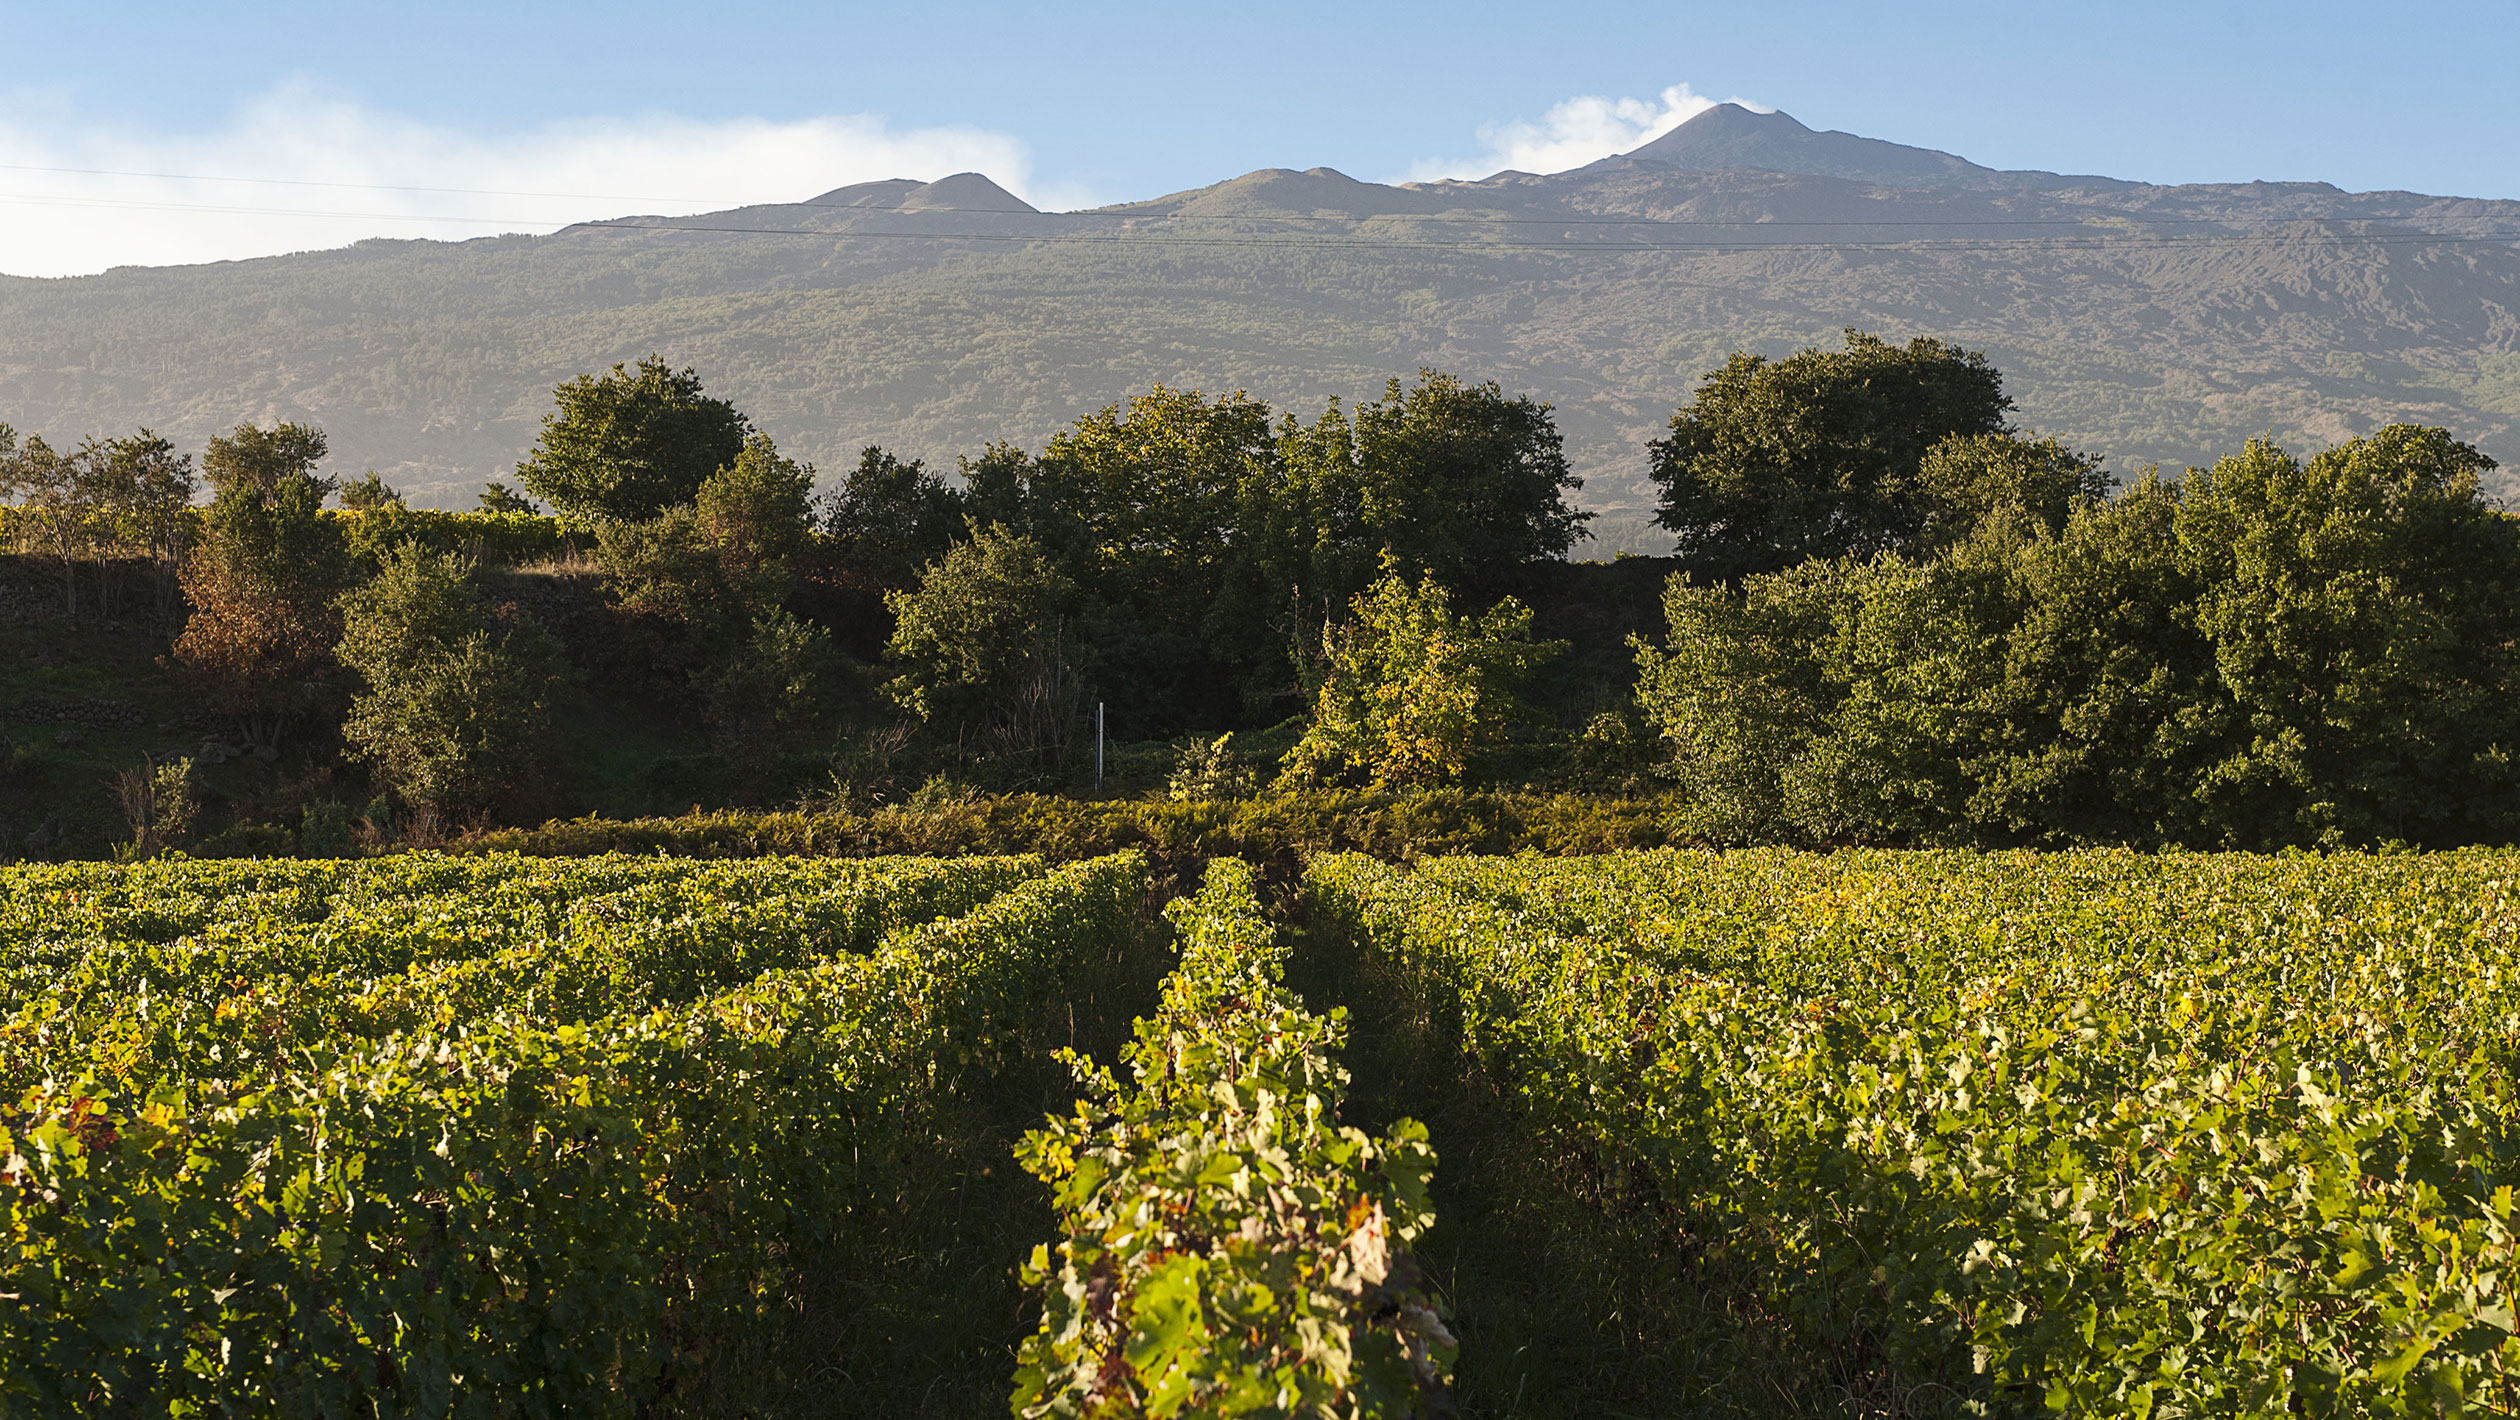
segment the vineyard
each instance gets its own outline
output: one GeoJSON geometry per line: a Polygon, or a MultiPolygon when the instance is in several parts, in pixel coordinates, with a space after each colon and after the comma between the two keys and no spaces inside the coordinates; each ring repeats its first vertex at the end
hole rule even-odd
{"type": "Polygon", "coordinates": [[[2520,1043],[2513,860],[2509,855],[2314,857],[1746,852],[1430,862],[1411,873],[1355,856],[1317,859],[1305,878],[1313,908],[1342,925],[1506,1096],[1536,1143],[1571,1137],[1654,1199],[1636,1226],[1677,1231],[1740,1279],[1811,1345],[1868,1352],[1921,1393],[2004,1415],[2514,1414],[2514,1046],[2520,1043]]]}
{"type": "Polygon", "coordinates": [[[712,1352],[737,1342],[805,1266],[874,1273],[894,1214],[915,1207],[943,1114],[992,1074],[1051,1048],[1143,908],[1141,863],[1118,856],[1045,872],[1037,861],[382,860],[372,863],[19,869],[7,878],[10,1074],[7,1340],[0,1348],[0,1390],[13,1414],[624,1414],[709,1374],[712,1352]]]}
{"type": "Polygon", "coordinates": [[[1007,1414],[1034,1416],[1721,1413],[2172,1415],[2520,1414],[2514,1383],[2520,908],[2513,856],[1654,852],[1575,858],[1318,858],[1278,885],[1228,858],[1157,915],[1145,859],[447,858],[18,867],[0,875],[0,1064],[8,1092],[0,1414],[1007,1414]],[[1675,1382],[1676,1367],[1755,1354],[1766,1373],[1675,1382]]]}

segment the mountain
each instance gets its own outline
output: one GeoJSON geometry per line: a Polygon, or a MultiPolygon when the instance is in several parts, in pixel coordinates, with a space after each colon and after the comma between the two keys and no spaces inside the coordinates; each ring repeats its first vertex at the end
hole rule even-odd
{"type": "Polygon", "coordinates": [[[1703,374],[1736,348],[1779,354],[1857,325],[1891,338],[1927,333],[1983,349],[2006,374],[2023,423],[2106,457],[2113,471],[2211,460],[2263,432],[2306,450],[2403,418],[2444,425],[2507,462],[2520,462],[2520,203],[2268,182],[2174,186],[1989,170],[1947,154],[1810,129],[1783,115],[1717,108],[1626,155],[1570,172],[1389,186],[1324,169],[1267,169],[1197,190],[1080,213],[1039,213],[979,174],[852,185],[806,200],[684,218],[630,216],[541,236],[383,242],[264,259],[50,280],[0,277],[0,421],[61,441],[148,425],[190,446],[245,419],[295,418],[323,425],[344,471],[373,467],[425,504],[461,505],[530,447],[555,382],[653,351],[690,365],[795,453],[835,472],[870,442],[944,466],[998,438],[1035,447],[1076,416],[1154,384],[1250,393],[1307,414],[1429,365],[1553,401],[1605,549],[1654,546],[1644,448],[1703,374]]]}
{"type": "Polygon", "coordinates": [[[2099,177],[2068,177],[2040,171],[2005,171],[1986,168],[1951,154],[1836,131],[1816,132],[1782,112],[1763,112],[1727,102],[1706,110],[1636,150],[1593,166],[1642,161],[1688,171],[1752,169],[1841,178],[1885,186],[1944,187],[2037,190],[2096,186],[2126,190],[2141,184],[2099,177]]]}

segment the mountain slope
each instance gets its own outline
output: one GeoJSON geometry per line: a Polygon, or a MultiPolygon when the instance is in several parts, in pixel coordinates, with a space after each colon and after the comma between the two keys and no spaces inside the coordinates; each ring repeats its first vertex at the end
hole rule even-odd
{"type": "Polygon", "coordinates": [[[2124,189],[2140,185],[2096,176],[2070,178],[2047,172],[1991,170],[1948,153],[1835,131],[1816,132],[1781,112],[1759,112],[1728,102],[1705,111],[1641,147],[1604,163],[1644,161],[1684,170],[1757,169],[1850,179],[1883,185],[2032,189],[2096,186],[2124,189]]]}
{"type": "Polygon", "coordinates": [[[1746,115],[1672,146],[1638,153],[1571,173],[1385,187],[1330,171],[1263,170],[1213,187],[1088,213],[1038,214],[979,175],[847,187],[811,200],[683,219],[629,218],[536,237],[387,242],[253,261],[46,281],[0,278],[0,420],[61,440],[148,424],[190,445],[243,419],[308,418],[326,427],[343,468],[374,467],[427,502],[461,503],[530,445],[554,382],[653,350],[689,364],[798,454],[834,470],[870,441],[943,463],[999,437],[1034,446],[1077,415],[1155,383],[1249,392],[1304,412],[1430,365],[1553,400],[1608,546],[1649,543],[1643,448],[1702,373],[1735,347],[1779,353],[1856,324],[1893,337],[1929,333],[1984,348],[2009,377],[2024,422],[2107,456],[2115,470],[2211,459],[2261,431],[2306,448],[2404,417],[2443,424],[2510,463],[2520,454],[2520,204],[2268,183],[2173,187],[1990,172],[1953,158],[1746,115]]]}

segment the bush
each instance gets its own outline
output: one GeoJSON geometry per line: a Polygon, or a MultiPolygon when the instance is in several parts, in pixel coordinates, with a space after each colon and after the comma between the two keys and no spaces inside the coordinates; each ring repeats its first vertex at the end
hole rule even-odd
{"type": "Polygon", "coordinates": [[[777,762],[810,747],[829,727],[833,685],[839,661],[826,631],[775,608],[756,615],[743,648],[710,678],[705,714],[717,752],[748,776],[757,777],[777,762]]]}
{"type": "Polygon", "coordinates": [[[986,755],[1041,771],[1059,766],[1082,728],[1083,692],[1077,663],[1078,639],[1070,613],[1076,589],[1034,540],[993,528],[978,531],[928,568],[916,590],[886,594],[897,625],[887,655],[902,668],[885,689],[932,743],[961,757],[986,755]]]}
{"type": "Polygon", "coordinates": [[[402,798],[447,819],[485,808],[513,795],[534,778],[550,727],[551,700],[566,677],[556,646],[538,627],[528,623],[493,630],[472,584],[472,569],[452,556],[407,543],[393,553],[375,581],[345,599],[344,635],[337,654],[368,686],[353,703],[342,734],[402,798]]]}
{"type": "Polygon", "coordinates": [[[1442,790],[1408,794],[1345,790],[1276,795],[1245,801],[1093,801],[1032,794],[945,798],[857,813],[834,811],[723,811],[631,820],[588,818],[477,832],[449,845],[451,851],[577,856],[617,851],[725,858],[784,853],[847,857],[899,854],[1036,853],[1057,863],[1141,849],[1169,878],[1187,881],[1210,857],[1246,858],[1276,881],[1291,881],[1308,857],[1322,852],[1355,851],[1403,862],[1440,854],[1534,852],[1553,855],[1663,846],[1684,842],[1672,800],[1442,790]]]}
{"type": "Polygon", "coordinates": [[[1176,801],[1247,798],[1256,790],[1258,777],[1255,769],[1232,750],[1233,735],[1229,732],[1213,741],[1193,740],[1179,748],[1167,786],[1167,798],[1176,801]]]}
{"type": "Polygon", "coordinates": [[[1545,661],[1565,650],[1564,643],[1531,640],[1531,612],[1509,597],[1483,616],[1454,616],[1449,591],[1429,577],[1411,586],[1386,558],[1382,577],[1351,602],[1353,620],[1330,628],[1323,638],[1324,669],[1313,725],[1289,757],[1286,775],[1291,782],[1363,778],[1377,788],[1426,786],[1461,782],[1478,756],[1504,742],[1511,728],[1529,717],[1517,693],[1545,661]]]}
{"type": "MultiPolygon", "coordinates": [[[[2398,424],[2299,461],[2265,440],[2171,485],[2147,479],[2105,504],[2077,503],[2058,531],[2016,506],[1935,555],[1813,561],[1718,588],[1675,577],[1667,589],[1668,650],[1640,646],[1639,708],[1661,735],[1693,830],[1725,842],[2120,843],[2262,849],[2403,841],[2439,846],[2511,840],[2515,745],[2520,727],[2520,526],[2485,502],[2477,478],[2493,461],[2437,430],[2398,424]]],[[[2062,475],[2050,480],[2050,512],[2073,502],[2062,475]]]]}
{"type": "Polygon", "coordinates": [[[298,852],[305,857],[346,857],[353,851],[356,842],[349,808],[335,800],[311,805],[304,810],[298,836],[298,852]]]}

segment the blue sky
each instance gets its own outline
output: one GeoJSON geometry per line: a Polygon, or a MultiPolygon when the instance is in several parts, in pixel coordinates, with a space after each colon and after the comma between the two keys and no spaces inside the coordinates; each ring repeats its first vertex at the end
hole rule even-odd
{"type": "Polygon", "coordinates": [[[0,103],[0,272],[55,274],[121,260],[186,260],[337,243],[370,234],[452,236],[594,216],[806,195],[848,180],[979,165],[1039,201],[1064,205],[1152,196],[1262,167],[1326,164],[1372,180],[1479,168],[1523,142],[1557,154],[1622,137],[1565,105],[1589,95],[1668,115],[1667,91],[1756,100],[1819,126],[1947,149],[1981,162],[2167,181],[2307,179],[2478,196],[2520,197],[2520,143],[2507,66],[2520,47],[2520,5],[2475,3],[1794,4],[1329,5],[665,4],[123,4],[0,3],[11,62],[0,103]],[[388,193],[396,188],[490,188],[502,195],[388,193]]]}

